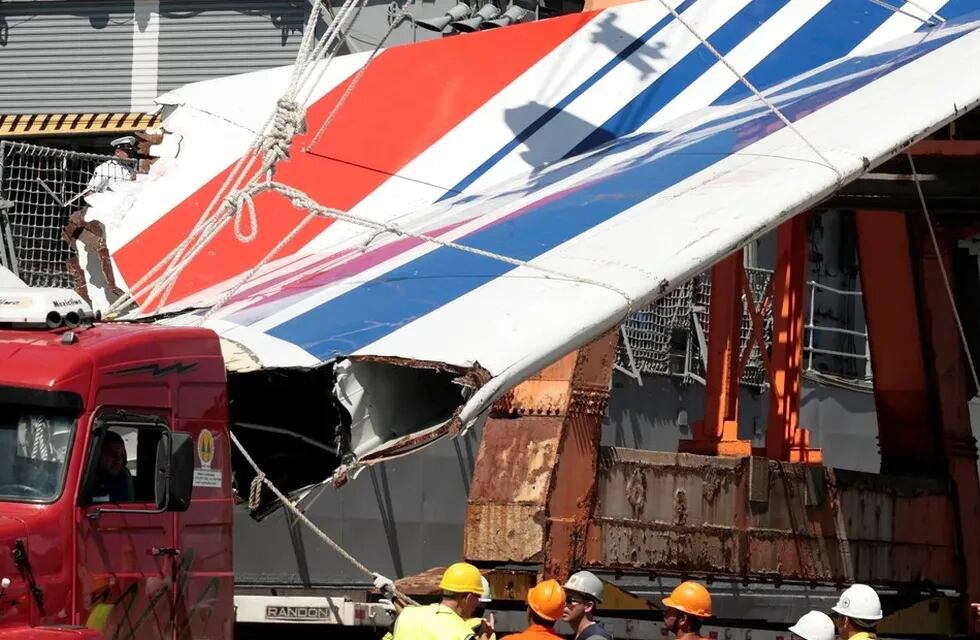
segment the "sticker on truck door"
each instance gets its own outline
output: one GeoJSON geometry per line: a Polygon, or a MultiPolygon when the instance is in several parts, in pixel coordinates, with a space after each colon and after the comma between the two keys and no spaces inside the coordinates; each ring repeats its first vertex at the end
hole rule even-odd
{"type": "Polygon", "coordinates": [[[193,486],[197,487],[214,488],[220,488],[222,485],[222,473],[220,469],[213,469],[210,467],[214,457],[215,447],[215,441],[213,433],[210,430],[202,429],[199,434],[197,440],[197,450],[200,466],[195,467],[193,477],[193,486]]]}

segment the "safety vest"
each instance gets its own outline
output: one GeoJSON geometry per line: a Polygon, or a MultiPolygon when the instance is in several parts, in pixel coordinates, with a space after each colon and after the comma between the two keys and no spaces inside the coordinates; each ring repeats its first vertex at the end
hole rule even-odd
{"type": "Polygon", "coordinates": [[[877,635],[873,633],[869,632],[861,632],[851,636],[851,640],[877,640],[877,635]]]}
{"type": "Polygon", "coordinates": [[[413,606],[407,607],[401,612],[396,620],[393,635],[393,640],[469,640],[474,638],[474,632],[458,614],[442,604],[433,604],[425,606],[413,606]]]}

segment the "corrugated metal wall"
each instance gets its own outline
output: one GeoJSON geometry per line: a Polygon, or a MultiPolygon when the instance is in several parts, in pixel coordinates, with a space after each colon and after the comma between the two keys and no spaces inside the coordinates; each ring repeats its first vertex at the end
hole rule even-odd
{"type": "Polygon", "coordinates": [[[190,82],[293,63],[310,7],[310,3],[302,0],[240,0],[236,2],[209,0],[162,0],[160,4],[158,92],[168,91],[190,82]]]}
{"type": "Polygon", "coordinates": [[[58,113],[129,110],[131,99],[130,81],[132,64],[133,2],[94,0],[40,1],[0,0],[0,113],[58,113]]]}
{"type": "MultiPolygon", "coordinates": [[[[312,4],[305,0],[0,0],[0,114],[137,112],[151,108],[155,96],[191,82],[293,63],[312,4]]],[[[367,0],[341,53],[371,50],[383,36],[398,6],[390,0],[367,0]]],[[[415,29],[406,21],[390,35],[387,46],[437,37],[435,33],[415,29]]],[[[424,0],[413,11],[419,18],[440,15],[457,0],[424,0]]],[[[318,35],[327,27],[322,21],[318,25],[318,35]]]]}

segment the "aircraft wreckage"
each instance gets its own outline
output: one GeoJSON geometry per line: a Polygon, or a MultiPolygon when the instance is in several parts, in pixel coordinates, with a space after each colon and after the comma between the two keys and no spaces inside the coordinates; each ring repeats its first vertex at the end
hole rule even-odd
{"type": "Polygon", "coordinates": [[[193,84],[158,98],[162,116],[145,173],[88,198],[87,222],[100,222],[112,273],[102,273],[99,242],[81,245],[91,300],[110,316],[213,328],[224,344],[235,422],[289,432],[318,444],[326,465],[290,483],[294,489],[336,470],[338,481],[360,466],[398,455],[479,424],[493,402],[539,369],[617,327],[625,317],[914,144],[980,102],[980,85],[971,82],[980,50],[980,16],[945,10],[945,21],[912,18],[900,12],[872,22],[856,0],[680,2],[656,0],[383,50],[376,56],[358,54],[193,84]],[[836,11],[841,20],[814,19],[836,11]]]}

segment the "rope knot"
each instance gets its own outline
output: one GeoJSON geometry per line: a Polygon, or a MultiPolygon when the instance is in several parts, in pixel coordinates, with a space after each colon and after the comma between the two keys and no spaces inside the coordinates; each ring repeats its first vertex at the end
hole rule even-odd
{"type": "Polygon", "coordinates": [[[266,477],[263,472],[259,471],[253,479],[250,486],[250,491],[248,503],[248,507],[250,511],[257,511],[260,504],[261,489],[266,477]]]}
{"type": "Polygon", "coordinates": [[[242,244],[248,244],[256,238],[259,230],[255,206],[250,194],[243,191],[236,191],[228,196],[224,201],[229,210],[229,215],[234,218],[233,230],[236,237],[242,244]],[[247,216],[249,223],[249,233],[244,232],[243,218],[247,216]]]}
{"type": "Polygon", "coordinates": [[[289,148],[295,134],[305,132],[305,122],[302,109],[295,100],[283,97],[277,101],[272,123],[264,138],[261,147],[265,153],[265,163],[269,169],[273,168],[276,162],[289,157],[289,148]]]}

